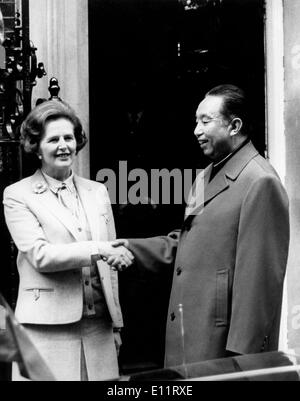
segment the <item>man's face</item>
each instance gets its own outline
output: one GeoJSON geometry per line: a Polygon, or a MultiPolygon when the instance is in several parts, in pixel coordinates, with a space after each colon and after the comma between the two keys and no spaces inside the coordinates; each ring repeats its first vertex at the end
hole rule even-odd
{"type": "Polygon", "coordinates": [[[196,114],[196,120],[197,124],[194,133],[204,154],[213,161],[220,161],[230,153],[232,152],[232,142],[230,134],[231,130],[231,124],[227,121],[226,121],[222,115],[223,98],[220,96],[207,96],[199,105],[196,114]]]}

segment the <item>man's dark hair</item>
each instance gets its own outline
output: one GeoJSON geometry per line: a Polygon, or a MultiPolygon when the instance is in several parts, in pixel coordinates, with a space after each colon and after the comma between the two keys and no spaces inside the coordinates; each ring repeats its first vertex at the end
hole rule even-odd
{"type": "Polygon", "coordinates": [[[223,104],[222,113],[225,119],[229,121],[236,117],[240,118],[243,123],[243,133],[246,134],[248,130],[248,118],[249,108],[245,93],[242,89],[236,86],[228,84],[218,85],[220,86],[215,87],[206,93],[205,97],[210,96],[219,96],[223,98],[223,104]]]}

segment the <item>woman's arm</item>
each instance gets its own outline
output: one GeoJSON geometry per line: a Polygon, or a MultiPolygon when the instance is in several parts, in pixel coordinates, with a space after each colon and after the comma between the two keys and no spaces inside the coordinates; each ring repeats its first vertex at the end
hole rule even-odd
{"type": "Polygon", "coordinates": [[[113,248],[109,242],[105,241],[85,241],[65,243],[50,243],[47,239],[42,227],[38,219],[25,203],[23,199],[9,186],[4,192],[4,209],[6,222],[11,235],[20,253],[23,253],[31,265],[36,269],[42,273],[49,273],[77,269],[90,265],[91,261],[91,255],[96,254],[106,257],[116,254],[120,254],[124,253],[124,249],[120,249],[117,253],[118,248],[113,248]]]}

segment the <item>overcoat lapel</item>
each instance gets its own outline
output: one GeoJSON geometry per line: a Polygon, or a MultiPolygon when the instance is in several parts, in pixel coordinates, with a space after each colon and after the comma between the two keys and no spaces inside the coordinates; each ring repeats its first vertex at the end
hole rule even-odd
{"type": "Polygon", "coordinates": [[[216,175],[213,180],[205,185],[204,190],[204,204],[208,203],[209,201],[225,190],[229,187],[229,184],[224,174],[219,174],[221,175],[216,175]]]}
{"type": "Polygon", "coordinates": [[[207,184],[211,171],[212,165],[209,165],[206,169],[202,170],[197,176],[194,182],[191,190],[189,194],[187,205],[185,212],[185,219],[190,216],[197,214],[202,208],[204,203],[204,189],[207,184]]]}
{"type": "Polygon", "coordinates": [[[196,187],[196,197],[190,196],[189,203],[186,210],[185,219],[188,217],[197,215],[202,213],[206,204],[225,190],[229,188],[230,184],[228,178],[231,180],[235,180],[244,168],[254,156],[255,157],[258,153],[250,141],[236,153],[215,176],[212,181],[209,182],[209,178],[212,170],[212,163],[196,178],[194,192],[196,187]]]}

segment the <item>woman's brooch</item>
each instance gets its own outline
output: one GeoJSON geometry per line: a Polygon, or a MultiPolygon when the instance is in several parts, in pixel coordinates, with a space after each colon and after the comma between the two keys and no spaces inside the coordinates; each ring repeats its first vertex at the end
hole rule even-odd
{"type": "Polygon", "coordinates": [[[39,194],[40,194],[46,191],[47,190],[47,186],[45,182],[38,182],[34,184],[33,189],[34,193],[39,194]]]}

